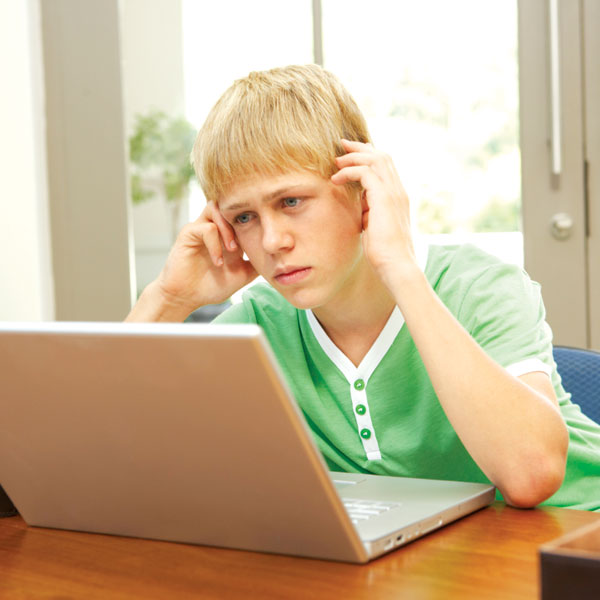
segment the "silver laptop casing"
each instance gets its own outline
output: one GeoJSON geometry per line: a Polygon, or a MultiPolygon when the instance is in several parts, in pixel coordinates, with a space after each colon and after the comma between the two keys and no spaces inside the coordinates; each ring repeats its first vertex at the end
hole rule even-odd
{"type": "Polygon", "coordinates": [[[29,525],[175,541],[362,563],[490,503],[495,496],[493,486],[336,473],[330,474],[260,328],[252,325],[88,323],[0,323],[0,416],[0,482],[29,525]],[[367,498],[373,493],[377,499],[401,502],[400,508],[355,526],[345,511],[340,497],[367,498]]]}

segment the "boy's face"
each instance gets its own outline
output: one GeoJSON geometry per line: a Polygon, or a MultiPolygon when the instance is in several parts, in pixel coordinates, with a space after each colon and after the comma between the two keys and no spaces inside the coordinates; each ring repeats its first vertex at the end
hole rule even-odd
{"type": "Polygon", "coordinates": [[[349,194],[347,188],[335,185],[329,180],[309,171],[300,171],[271,176],[259,176],[235,184],[219,202],[220,212],[235,231],[238,242],[258,273],[262,276],[292,304],[298,308],[317,308],[345,298],[356,289],[364,268],[364,263],[361,240],[362,222],[362,209],[358,194],[349,194]]]}

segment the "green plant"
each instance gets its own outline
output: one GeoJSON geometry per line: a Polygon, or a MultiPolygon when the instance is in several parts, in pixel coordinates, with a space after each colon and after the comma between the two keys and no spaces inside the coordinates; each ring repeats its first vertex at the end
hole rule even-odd
{"type": "Polygon", "coordinates": [[[437,198],[424,199],[418,204],[416,217],[418,230],[422,233],[427,234],[439,234],[450,233],[453,229],[455,224],[452,218],[451,209],[452,200],[449,194],[440,193],[437,198]]]}
{"type": "Polygon", "coordinates": [[[178,218],[182,201],[187,197],[190,182],[195,175],[190,160],[190,155],[196,133],[195,129],[185,118],[167,115],[164,111],[154,110],[145,115],[137,115],[133,133],[129,140],[129,151],[131,166],[131,195],[134,204],[139,204],[157,196],[165,198],[172,210],[173,238],[176,233],[178,218]]]}
{"type": "Polygon", "coordinates": [[[479,213],[472,219],[472,230],[479,232],[500,232],[519,231],[521,227],[520,224],[520,205],[517,199],[507,202],[497,198],[493,198],[489,202],[485,204],[479,213]]]}

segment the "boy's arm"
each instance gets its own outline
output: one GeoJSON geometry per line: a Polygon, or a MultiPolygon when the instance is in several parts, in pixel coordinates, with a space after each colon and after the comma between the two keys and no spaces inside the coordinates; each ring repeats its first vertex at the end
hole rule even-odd
{"type": "Polygon", "coordinates": [[[130,321],[168,321],[173,322],[182,321],[193,311],[202,306],[209,304],[218,304],[228,299],[231,295],[256,277],[257,273],[249,262],[243,259],[243,253],[236,243],[234,233],[230,226],[223,218],[214,203],[208,203],[206,208],[197,220],[185,226],[181,231],[158,278],[145,288],[138,301],[125,320],[130,321]]]}
{"type": "Polygon", "coordinates": [[[564,475],[568,443],[568,436],[550,380],[545,373],[530,373],[516,378],[491,359],[448,310],[435,293],[416,262],[411,242],[408,203],[406,195],[390,158],[359,142],[343,142],[348,154],[336,159],[340,170],[331,178],[334,183],[343,184],[350,181],[361,181],[367,206],[363,214],[363,239],[366,255],[396,300],[427,370],[438,398],[449,420],[468,451],[486,475],[499,489],[509,504],[522,507],[534,506],[552,495],[561,485],[564,475]]]}
{"type": "Polygon", "coordinates": [[[551,496],[561,485],[564,475],[568,442],[568,436],[549,377],[545,373],[537,372],[515,377],[491,359],[466,331],[440,300],[420,270],[411,277],[397,277],[392,288],[444,411],[469,453],[490,479],[499,488],[507,502],[516,506],[533,506],[551,496]]]}

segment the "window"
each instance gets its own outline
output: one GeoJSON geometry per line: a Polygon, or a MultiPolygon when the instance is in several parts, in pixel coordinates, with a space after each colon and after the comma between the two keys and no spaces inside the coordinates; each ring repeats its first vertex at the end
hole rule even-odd
{"type": "Polygon", "coordinates": [[[350,90],[367,117],[375,145],[391,154],[411,199],[413,227],[434,242],[472,241],[509,261],[522,264],[522,237],[520,233],[520,158],[518,132],[517,2],[504,0],[423,0],[416,2],[409,0],[322,0],[324,66],[337,74],[350,90]]]}

